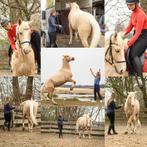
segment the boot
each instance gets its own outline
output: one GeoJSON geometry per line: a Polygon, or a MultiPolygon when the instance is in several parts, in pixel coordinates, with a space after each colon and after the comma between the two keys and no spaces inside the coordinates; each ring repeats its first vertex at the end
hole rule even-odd
{"type": "Polygon", "coordinates": [[[115,135],[119,134],[115,131],[115,129],[114,124],[112,127],[113,133],[115,135]]]}
{"type": "Polygon", "coordinates": [[[111,125],[110,125],[108,130],[107,135],[112,135],[111,130],[111,125]]]}

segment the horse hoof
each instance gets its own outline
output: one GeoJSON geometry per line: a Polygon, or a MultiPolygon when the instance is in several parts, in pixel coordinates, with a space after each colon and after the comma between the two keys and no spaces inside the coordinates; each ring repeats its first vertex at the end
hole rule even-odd
{"type": "Polygon", "coordinates": [[[70,90],[71,92],[73,89],[73,87],[71,87],[70,90]]]}
{"type": "Polygon", "coordinates": [[[25,128],[22,128],[22,131],[25,131],[25,128]]]}
{"type": "Polygon", "coordinates": [[[124,134],[128,134],[127,130],[125,133],[124,131],[124,134]]]}

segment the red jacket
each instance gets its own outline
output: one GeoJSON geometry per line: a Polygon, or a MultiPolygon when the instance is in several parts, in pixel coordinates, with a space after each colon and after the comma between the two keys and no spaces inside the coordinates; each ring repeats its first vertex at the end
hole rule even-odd
{"type": "Polygon", "coordinates": [[[144,30],[146,29],[147,31],[147,16],[142,9],[141,9],[138,5],[134,11],[133,11],[131,15],[129,24],[127,28],[125,30],[125,34],[128,34],[132,29],[133,27],[135,30],[135,35],[128,41],[128,45],[129,47],[133,45],[136,41],[140,35],[143,29],[144,30]]]}
{"type": "Polygon", "coordinates": [[[16,30],[17,24],[12,24],[12,26],[11,31],[10,29],[7,33],[10,44],[12,49],[15,50],[16,50],[15,42],[16,34],[16,30]]]}

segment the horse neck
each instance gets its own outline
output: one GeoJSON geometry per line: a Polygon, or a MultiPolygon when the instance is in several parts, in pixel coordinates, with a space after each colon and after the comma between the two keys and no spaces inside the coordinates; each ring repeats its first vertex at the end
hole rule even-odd
{"type": "Polygon", "coordinates": [[[63,61],[62,68],[66,69],[70,69],[70,65],[69,62],[68,62],[64,60],[63,61]]]}

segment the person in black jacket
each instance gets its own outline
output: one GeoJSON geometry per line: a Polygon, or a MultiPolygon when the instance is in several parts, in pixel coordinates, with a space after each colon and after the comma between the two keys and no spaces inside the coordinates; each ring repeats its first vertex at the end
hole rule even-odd
{"type": "Polygon", "coordinates": [[[62,133],[63,127],[63,125],[64,119],[62,115],[63,114],[59,114],[58,119],[57,117],[57,121],[59,132],[59,138],[61,138],[62,137],[63,139],[63,131],[62,133]]]}
{"type": "Polygon", "coordinates": [[[112,135],[111,130],[114,132],[112,133],[116,135],[117,134],[118,134],[115,129],[115,109],[118,109],[122,107],[120,106],[117,107],[115,101],[114,102],[115,96],[114,92],[113,94],[112,92],[111,98],[108,100],[107,105],[107,115],[109,119],[110,122],[107,134],[110,135],[112,135]]]}
{"type": "Polygon", "coordinates": [[[10,130],[10,126],[12,118],[12,110],[16,108],[12,106],[11,105],[9,101],[8,100],[4,106],[4,117],[5,121],[4,122],[3,129],[5,132],[5,127],[9,128],[8,129],[9,132],[10,130]]]}

